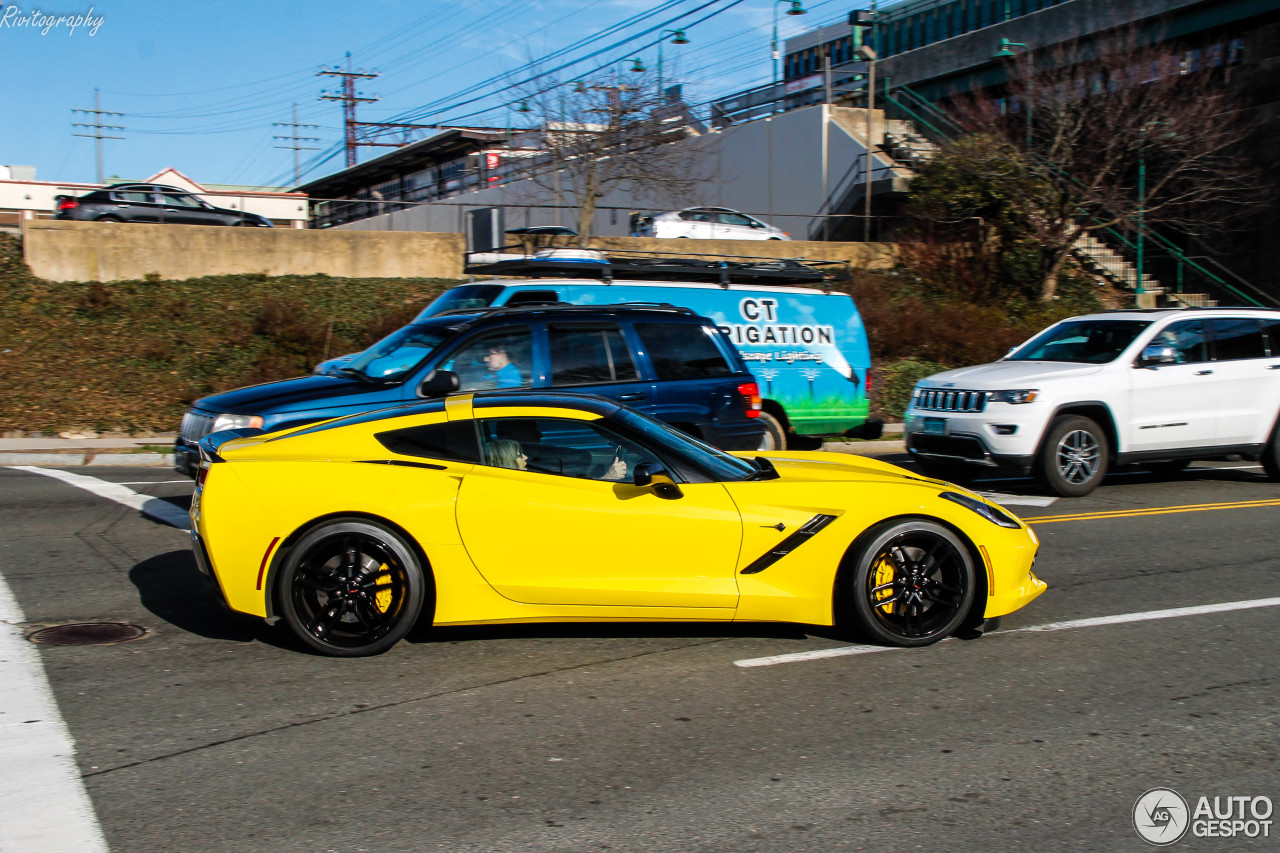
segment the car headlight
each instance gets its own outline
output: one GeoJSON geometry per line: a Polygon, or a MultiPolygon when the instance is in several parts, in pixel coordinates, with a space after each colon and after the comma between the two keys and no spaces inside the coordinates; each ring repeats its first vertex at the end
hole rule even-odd
{"type": "Polygon", "coordinates": [[[1020,529],[1022,526],[1015,518],[985,502],[960,493],[950,492],[942,492],[939,497],[949,500],[967,508],[982,516],[993,523],[999,526],[1012,529],[1020,529]]]}
{"type": "Polygon", "coordinates": [[[1025,389],[1021,390],[1005,390],[992,392],[988,402],[1000,402],[1014,404],[1020,404],[1033,402],[1038,397],[1038,389],[1025,389]]]}
{"type": "Polygon", "coordinates": [[[216,432],[224,430],[242,428],[262,428],[264,422],[262,416],[232,414],[221,414],[216,417],[212,426],[211,432],[216,432]]]}

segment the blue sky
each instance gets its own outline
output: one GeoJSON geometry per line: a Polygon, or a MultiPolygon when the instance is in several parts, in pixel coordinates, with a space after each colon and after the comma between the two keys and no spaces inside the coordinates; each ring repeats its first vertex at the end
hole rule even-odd
{"type": "MultiPolygon", "coordinates": [[[[381,71],[380,78],[361,82],[359,90],[382,100],[357,108],[361,121],[392,121],[431,105],[431,121],[502,126],[512,96],[504,86],[527,62],[570,48],[564,59],[582,61],[562,73],[569,78],[602,64],[639,55],[650,67],[658,59],[651,27],[685,27],[690,44],[664,46],[665,77],[686,85],[686,99],[695,103],[770,81],[769,41],[776,4],[781,37],[844,19],[856,1],[811,0],[804,16],[786,17],[787,5],[768,0],[418,0],[270,0],[199,3],[192,0],[53,0],[16,3],[4,0],[0,10],[0,164],[35,165],[38,179],[61,182],[93,181],[96,172],[93,140],[74,136],[72,122],[89,120],[71,110],[92,107],[94,88],[100,89],[102,109],[125,113],[102,121],[125,126],[123,141],[105,141],[105,174],[138,180],[171,165],[203,183],[291,184],[292,153],[271,137],[291,131],[271,124],[291,121],[292,103],[298,104],[300,122],[320,126],[299,132],[322,141],[307,143],[328,150],[342,140],[340,104],[317,99],[322,90],[336,88],[337,79],[315,75],[324,66],[342,65],[349,50],[355,67],[381,71]],[[60,16],[91,15],[97,26],[56,24],[43,33],[32,13],[60,16]],[[582,46],[573,45],[619,26],[617,31],[582,46]],[[620,41],[626,42],[587,60],[586,55],[620,41]]],[[[339,170],[344,162],[340,153],[304,174],[304,180],[339,170]]],[[[387,149],[361,149],[361,161],[387,149]]]]}

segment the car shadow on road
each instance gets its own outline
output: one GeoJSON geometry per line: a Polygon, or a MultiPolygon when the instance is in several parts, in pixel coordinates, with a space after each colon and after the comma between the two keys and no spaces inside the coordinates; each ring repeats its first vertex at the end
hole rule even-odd
{"type": "Polygon", "coordinates": [[[786,623],[718,622],[693,623],[681,622],[607,622],[528,623],[469,626],[432,626],[422,621],[409,633],[408,641],[414,643],[442,643],[513,639],[670,639],[677,640],[757,638],[795,640],[816,636],[826,639],[846,639],[837,628],[786,623]]]}
{"type": "Polygon", "coordinates": [[[157,618],[181,630],[211,639],[244,643],[258,641],[280,646],[279,632],[273,631],[261,618],[233,612],[220,605],[209,580],[198,569],[191,551],[183,549],[154,556],[135,565],[129,572],[129,579],[137,588],[141,604],[157,618]]]}

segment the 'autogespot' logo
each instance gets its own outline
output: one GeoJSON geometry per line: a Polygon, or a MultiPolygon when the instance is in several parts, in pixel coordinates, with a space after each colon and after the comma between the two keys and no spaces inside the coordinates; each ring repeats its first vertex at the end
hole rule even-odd
{"type": "Polygon", "coordinates": [[[1186,800],[1176,792],[1167,788],[1154,788],[1143,794],[1134,805],[1133,814],[1133,823],[1136,830],[1145,841],[1158,846],[1169,845],[1181,839],[1188,829],[1189,821],[1189,810],[1186,800]]]}

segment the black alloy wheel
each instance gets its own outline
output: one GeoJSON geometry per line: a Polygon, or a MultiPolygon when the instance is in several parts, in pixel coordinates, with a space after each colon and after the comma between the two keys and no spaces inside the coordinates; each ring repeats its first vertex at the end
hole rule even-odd
{"type": "Polygon", "coordinates": [[[864,546],[860,548],[848,591],[856,625],[874,641],[893,646],[917,647],[931,644],[952,634],[965,625],[974,602],[976,582],[974,564],[969,550],[956,534],[939,524],[925,519],[885,522],[871,531],[864,546]]]}
{"type": "Polygon", "coordinates": [[[278,590],[282,614],[287,625],[308,646],[327,655],[347,657],[378,654],[394,645],[412,628],[423,606],[426,584],[418,558],[400,536],[382,526],[358,520],[338,520],[309,531],[291,550],[281,570],[278,590]]]}

